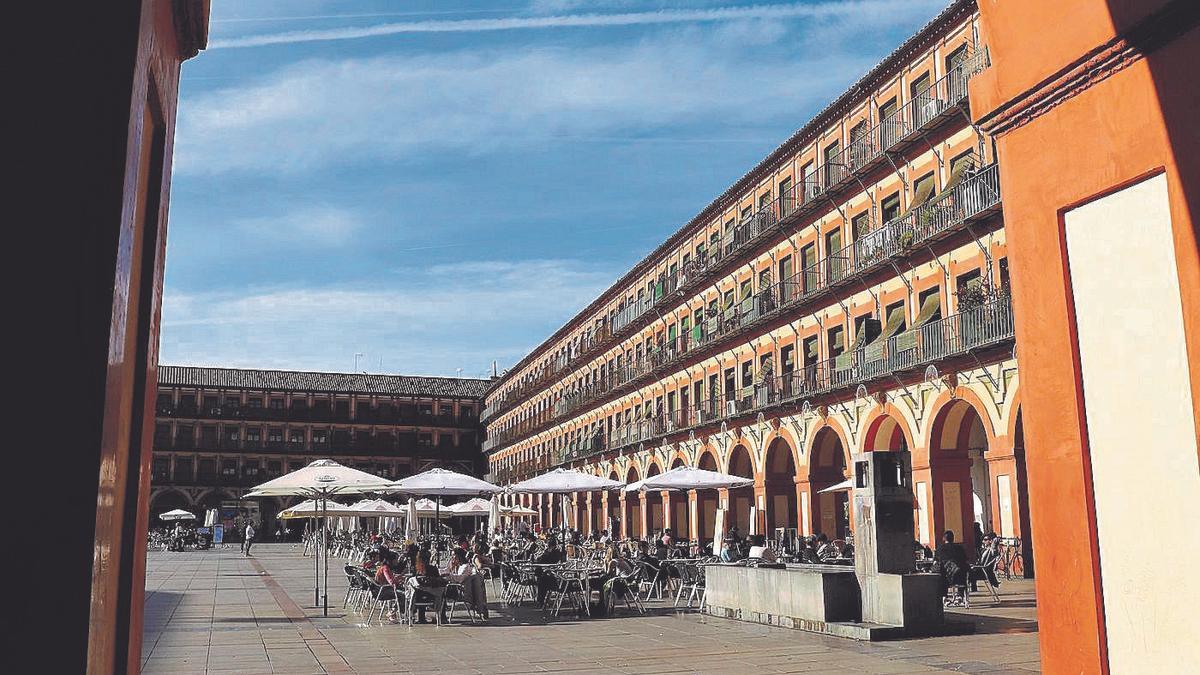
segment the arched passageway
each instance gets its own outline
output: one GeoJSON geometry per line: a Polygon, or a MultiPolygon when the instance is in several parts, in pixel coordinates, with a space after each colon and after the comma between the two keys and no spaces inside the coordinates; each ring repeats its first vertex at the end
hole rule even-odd
{"type": "Polygon", "coordinates": [[[199,524],[203,524],[203,512],[193,506],[185,495],[175,489],[167,489],[153,496],[150,503],[149,528],[170,527],[174,524],[163,521],[158,517],[163,513],[177,509],[182,509],[194,513],[199,520],[199,524]]]}
{"type": "MultiPolygon", "coordinates": [[[[716,512],[719,504],[719,492],[715,489],[696,490],[698,517],[697,530],[695,538],[701,545],[712,542],[714,534],[716,512]]],[[[715,456],[711,451],[706,450],[701,456],[697,468],[713,471],[720,471],[715,456]]]]}
{"type": "MultiPolygon", "coordinates": [[[[623,537],[628,538],[639,538],[643,537],[642,526],[642,494],[638,491],[625,492],[625,511],[622,517],[624,528],[623,537]]],[[[634,483],[641,479],[640,475],[636,467],[631,466],[626,475],[626,483],[634,483]]]]}
{"type": "Polygon", "coordinates": [[[797,529],[797,517],[795,479],[796,469],[791,449],[787,441],[777,437],[768,448],[764,470],[764,481],[766,501],[766,516],[767,530],[766,535],[770,538],[775,538],[776,528],[797,529]]]}
{"type": "Polygon", "coordinates": [[[831,539],[844,539],[850,531],[849,489],[830,489],[849,479],[847,452],[839,437],[832,429],[824,428],[817,432],[810,455],[809,480],[812,489],[811,510],[811,530],[813,534],[824,533],[831,539]]]}
{"type": "MultiPolygon", "coordinates": [[[[661,491],[652,490],[641,493],[646,501],[646,509],[648,530],[647,535],[653,535],[661,531],[667,518],[664,512],[664,502],[661,491]]],[[[661,470],[657,464],[652,462],[647,469],[646,478],[661,474],[661,470]]]]}
{"type": "MultiPolygon", "coordinates": [[[[939,540],[942,532],[949,531],[971,552],[976,545],[975,524],[984,532],[995,530],[999,519],[994,517],[992,479],[988,461],[989,452],[988,437],[978,412],[965,400],[957,399],[944,406],[935,417],[931,431],[929,454],[929,476],[932,489],[927,499],[932,511],[931,531],[921,531],[919,521],[918,536],[923,542],[931,544],[939,540]]],[[[922,488],[923,480],[917,480],[915,486],[919,512],[924,510],[925,492],[922,488]]]]}
{"type": "MultiPolygon", "coordinates": [[[[693,538],[691,530],[691,520],[689,512],[689,496],[687,492],[676,492],[671,494],[671,509],[672,513],[671,526],[677,540],[689,540],[693,538]]],[[[669,468],[674,469],[686,465],[682,458],[676,457],[669,468]]]]}
{"type": "MultiPolygon", "coordinates": [[[[622,527],[621,498],[624,493],[620,490],[607,492],[607,512],[605,515],[605,523],[602,529],[607,529],[611,537],[615,540],[619,539],[622,533],[622,527]]],[[[609,478],[614,481],[621,482],[621,477],[615,470],[610,473],[609,478]]]]}
{"type": "MultiPolygon", "coordinates": [[[[736,526],[743,537],[751,532],[751,510],[754,505],[754,487],[749,487],[730,489],[728,493],[728,506],[727,525],[736,526]]],[[[753,464],[748,449],[741,445],[736,445],[731,453],[729,464],[729,474],[754,480],[754,473],[753,464]]]]}

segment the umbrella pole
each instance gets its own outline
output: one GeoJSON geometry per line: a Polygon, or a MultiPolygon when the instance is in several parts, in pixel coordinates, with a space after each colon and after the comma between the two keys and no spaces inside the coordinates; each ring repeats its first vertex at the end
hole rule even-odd
{"type": "Polygon", "coordinates": [[[435,509],[435,519],[434,523],[435,531],[434,541],[435,561],[435,565],[440,568],[440,495],[436,496],[435,509]]]}
{"type": "MultiPolygon", "coordinates": [[[[328,611],[328,546],[326,541],[323,541],[324,571],[323,591],[322,595],[323,603],[323,616],[328,617],[328,611]]],[[[327,520],[327,497],[323,497],[322,502],[322,509],[323,515],[327,520]]]]}
{"type": "Polygon", "coordinates": [[[312,525],[311,540],[313,547],[314,569],[314,607],[319,606],[320,602],[319,589],[319,553],[317,549],[317,526],[318,520],[315,516],[310,519],[312,525]]]}

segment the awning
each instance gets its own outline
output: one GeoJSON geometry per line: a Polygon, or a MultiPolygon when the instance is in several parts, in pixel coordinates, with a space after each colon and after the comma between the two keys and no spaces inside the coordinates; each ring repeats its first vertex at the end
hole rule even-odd
{"type": "Polygon", "coordinates": [[[896,336],[896,350],[903,351],[915,348],[920,327],[931,321],[940,312],[940,293],[932,293],[925,298],[912,328],[896,336]]]}
{"type": "Polygon", "coordinates": [[[853,479],[847,479],[841,482],[820,490],[818,490],[818,493],[828,493],[852,490],[854,486],[854,482],[853,479]]]}
{"type": "Polygon", "coordinates": [[[934,197],[934,201],[939,200],[948,194],[965,178],[966,172],[972,170],[975,166],[976,162],[973,156],[967,156],[956,162],[952,162],[952,167],[951,174],[943,190],[934,197]]]}

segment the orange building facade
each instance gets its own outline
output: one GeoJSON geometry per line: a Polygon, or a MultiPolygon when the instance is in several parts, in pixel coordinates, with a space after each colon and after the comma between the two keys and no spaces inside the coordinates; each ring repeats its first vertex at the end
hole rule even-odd
{"type": "Polygon", "coordinates": [[[970,107],[977,126],[995,140],[1011,249],[1015,311],[1027,436],[1032,535],[1038,547],[1038,607],[1043,665],[1047,672],[1195,672],[1200,670],[1200,623],[1195,612],[1200,586],[1189,566],[1200,554],[1194,515],[1200,492],[1200,278],[1195,211],[1200,204],[1200,92],[1194,73],[1200,58],[1200,4],[1192,0],[1079,0],[1063,2],[981,0],[980,30],[995,65],[970,82],[970,107]],[[1160,547],[1162,555],[1143,555],[1142,543],[1160,547]],[[1176,562],[1190,570],[1182,575],[1169,570],[1176,562]]]}
{"type": "MultiPolygon", "coordinates": [[[[990,68],[974,2],[955,2],[795,134],[500,379],[487,394],[483,416],[491,476],[503,484],[562,465],[629,482],[685,464],[753,477],[753,488],[639,495],[579,494],[566,497],[571,521],[584,531],[607,529],[614,518],[623,536],[645,536],[667,526],[686,539],[712,540],[718,507],[744,532],[774,534],[777,528],[844,538],[853,519],[843,483],[854,455],[882,448],[912,451],[916,533],[930,545],[948,528],[972,544],[974,522],[1010,540],[1014,571],[1033,573],[1019,380],[1009,288],[1008,247],[994,143],[972,125],[967,83],[990,68]]],[[[523,498],[548,524],[560,522],[564,509],[559,498],[523,498]]]]}

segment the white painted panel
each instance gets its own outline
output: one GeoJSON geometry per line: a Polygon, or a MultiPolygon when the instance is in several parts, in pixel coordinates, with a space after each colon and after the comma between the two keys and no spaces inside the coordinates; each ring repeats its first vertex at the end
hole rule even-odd
{"type": "MultiPolygon", "coordinates": [[[[964,536],[962,514],[962,499],[960,482],[955,481],[947,481],[942,483],[943,501],[943,530],[953,531],[956,542],[964,542],[964,536]]],[[[939,531],[939,542],[941,533],[939,531]]]]}
{"type": "Polygon", "coordinates": [[[1014,536],[1011,490],[1010,479],[1007,474],[1002,474],[997,476],[997,491],[998,495],[1000,524],[1001,530],[999,533],[1001,537],[1010,538],[1014,536]]]}
{"type": "Polygon", "coordinates": [[[1200,476],[1177,271],[1173,247],[1165,176],[1160,175],[1067,213],[1065,219],[1071,283],[1073,288],[1094,492],[1109,659],[1112,673],[1177,672],[1183,664],[1200,665],[1200,612],[1200,576],[1192,569],[1200,557],[1200,476]],[[1152,543],[1168,553],[1166,562],[1130,540],[1152,543]]]}
{"type": "Polygon", "coordinates": [[[932,543],[929,528],[929,499],[927,485],[925,482],[918,482],[916,485],[918,520],[917,525],[918,537],[921,542],[927,545],[932,543]]]}
{"type": "Polygon", "coordinates": [[[802,518],[801,527],[803,535],[808,536],[812,534],[810,511],[810,500],[808,492],[801,492],[801,500],[802,518]]]}

